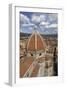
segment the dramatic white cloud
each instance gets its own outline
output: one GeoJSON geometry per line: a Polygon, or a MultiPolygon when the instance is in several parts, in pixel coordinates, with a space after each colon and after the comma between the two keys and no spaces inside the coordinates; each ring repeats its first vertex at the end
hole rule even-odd
{"type": "Polygon", "coordinates": [[[22,23],[22,27],[32,27],[36,24],[31,23],[25,24],[27,23],[23,24],[22,23]]]}
{"type": "Polygon", "coordinates": [[[23,28],[30,28],[34,26],[34,24],[30,22],[30,17],[29,19],[26,15],[20,14],[20,26],[21,30],[23,28]]]}
{"type": "Polygon", "coordinates": [[[30,20],[26,15],[20,14],[20,20],[21,24],[26,24],[30,23],[30,20]]]}
{"type": "Polygon", "coordinates": [[[46,15],[42,14],[44,15],[40,15],[40,20],[41,22],[46,20],[46,15]]]}
{"type": "Polygon", "coordinates": [[[39,23],[44,21],[45,23],[46,19],[46,15],[42,14],[43,15],[39,15],[33,14],[31,20],[33,23],[39,23]]]}
{"type": "Polygon", "coordinates": [[[47,34],[54,34],[55,33],[56,35],[58,26],[57,22],[58,20],[58,15],[56,14],[49,14],[51,13],[47,14],[49,13],[45,14],[42,14],[38,13],[40,14],[36,13],[32,13],[30,18],[28,14],[20,14],[20,26],[21,24],[20,28],[21,26],[21,31],[27,32],[28,29],[28,33],[32,32],[33,28],[36,27],[37,27],[39,32],[47,34]],[[23,29],[22,30],[22,28],[23,28],[23,29]]]}
{"type": "Polygon", "coordinates": [[[45,22],[43,21],[41,22],[40,23],[41,26],[49,25],[49,22],[45,22]]]}
{"type": "Polygon", "coordinates": [[[40,17],[36,15],[32,15],[32,17],[31,21],[34,23],[40,23],[40,17]]]}
{"type": "Polygon", "coordinates": [[[50,22],[55,22],[53,21],[57,22],[58,18],[57,14],[50,14],[49,13],[48,18],[50,22]]]}
{"type": "Polygon", "coordinates": [[[51,25],[47,25],[44,27],[49,28],[57,28],[58,27],[57,24],[49,24],[51,25]]]}

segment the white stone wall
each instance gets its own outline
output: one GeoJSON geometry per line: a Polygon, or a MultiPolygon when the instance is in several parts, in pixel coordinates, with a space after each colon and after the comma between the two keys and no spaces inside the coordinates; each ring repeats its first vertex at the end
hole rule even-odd
{"type": "Polygon", "coordinates": [[[41,76],[44,76],[44,71],[45,63],[43,62],[44,63],[39,63],[40,66],[38,74],[39,78],[41,76]]]}
{"type": "Polygon", "coordinates": [[[48,76],[52,76],[53,74],[53,67],[50,67],[48,70],[48,76]]]}

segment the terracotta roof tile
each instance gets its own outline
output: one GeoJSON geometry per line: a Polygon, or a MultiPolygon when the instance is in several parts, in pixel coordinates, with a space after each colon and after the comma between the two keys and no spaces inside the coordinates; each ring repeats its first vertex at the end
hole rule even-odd
{"type": "Polygon", "coordinates": [[[24,59],[20,61],[20,77],[24,77],[23,76],[26,72],[28,68],[29,68],[33,61],[33,58],[31,57],[29,58],[24,58],[24,59]]]}
{"type": "Polygon", "coordinates": [[[39,69],[39,65],[36,65],[33,70],[32,75],[31,73],[31,77],[36,77],[38,73],[39,69]]]}

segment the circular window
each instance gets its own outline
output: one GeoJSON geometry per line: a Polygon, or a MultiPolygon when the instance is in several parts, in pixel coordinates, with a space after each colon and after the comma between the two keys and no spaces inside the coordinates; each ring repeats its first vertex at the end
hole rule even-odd
{"type": "Polygon", "coordinates": [[[40,52],[39,56],[43,55],[41,54],[40,52]]]}

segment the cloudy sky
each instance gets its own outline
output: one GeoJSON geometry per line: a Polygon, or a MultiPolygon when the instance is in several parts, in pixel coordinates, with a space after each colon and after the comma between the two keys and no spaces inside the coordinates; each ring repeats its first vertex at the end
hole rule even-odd
{"type": "Polygon", "coordinates": [[[33,12],[20,12],[20,32],[27,33],[31,33],[32,32],[34,27],[36,27],[38,31],[42,34],[57,34],[58,30],[58,15],[55,13],[41,13],[37,12],[39,13],[33,12]]]}

